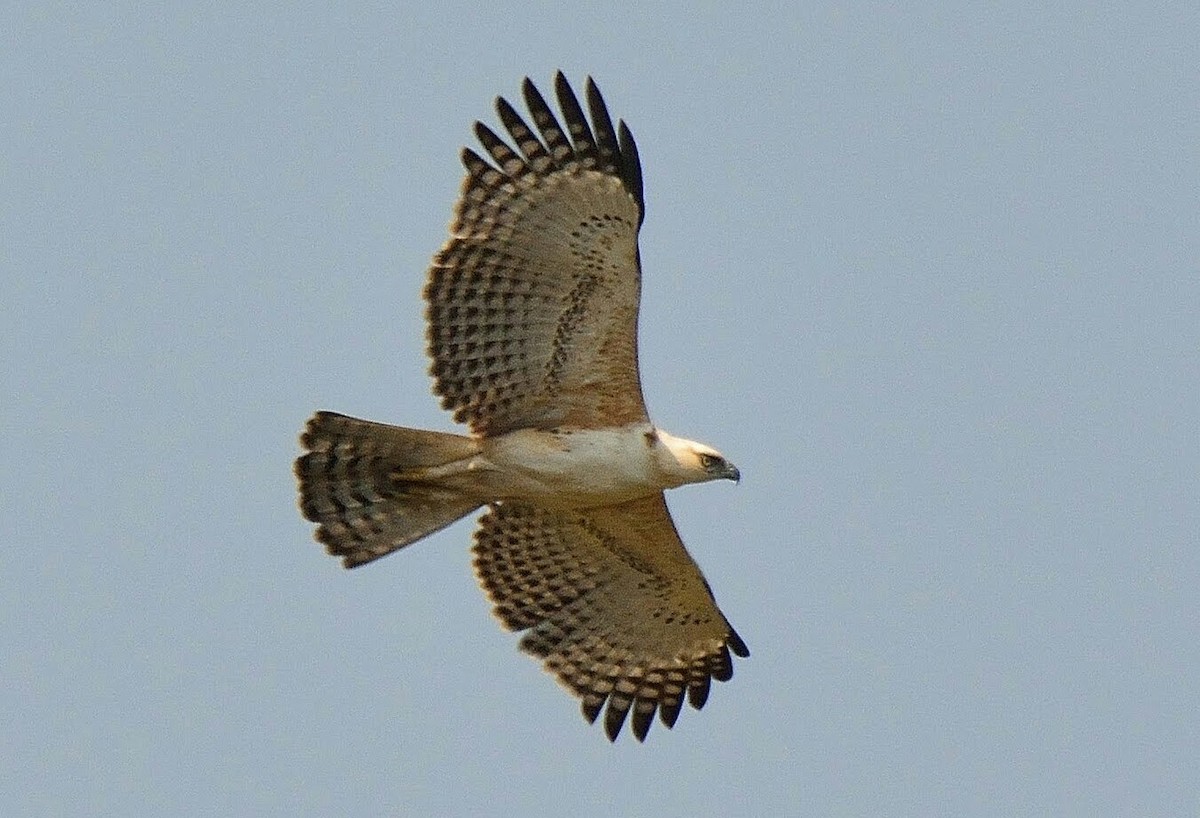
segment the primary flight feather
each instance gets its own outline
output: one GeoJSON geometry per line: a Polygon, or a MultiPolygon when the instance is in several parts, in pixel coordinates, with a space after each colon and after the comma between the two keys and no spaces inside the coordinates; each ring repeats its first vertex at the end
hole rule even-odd
{"type": "Polygon", "coordinates": [[[485,156],[465,148],[461,156],[467,173],[447,242],[433,259],[424,292],[434,390],[456,421],[469,425],[470,436],[410,429],[318,411],[300,437],[305,453],[295,462],[303,516],[319,525],[314,536],[348,567],[360,566],[410,544],[487,505],[475,535],[474,570],[504,626],[525,632],[519,644],[580,699],[584,716],[594,722],[603,710],[606,735],[614,741],[628,716],[635,736],[643,741],[656,714],[667,727],[673,726],[685,700],[698,709],[705,703],[712,680],[732,677],[731,655],[748,656],[747,647],[718,608],[709,586],[676,533],[662,491],[689,483],[739,478],[738,470],[713,448],[659,431],[650,421],[643,401],[637,359],[637,325],[641,270],[636,237],[644,216],[641,166],[632,135],[622,121],[615,128],[596,84],[587,80],[585,110],[561,72],[554,82],[562,123],[530,80],[522,85],[532,127],[501,97],[496,108],[511,143],[480,122],[474,127],[485,156]]]}

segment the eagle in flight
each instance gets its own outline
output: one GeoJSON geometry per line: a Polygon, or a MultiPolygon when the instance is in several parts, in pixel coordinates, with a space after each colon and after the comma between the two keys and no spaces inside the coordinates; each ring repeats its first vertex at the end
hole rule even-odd
{"type": "Polygon", "coordinates": [[[579,699],[589,723],[604,712],[605,734],[614,741],[629,714],[634,736],[643,741],[655,716],[672,728],[686,699],[697,710],[706,702],[712,678],[724,682],[732,677],[731,653],[746,658],[748,648],[719,609],[707,582],[680,540],[664,499],[663,490],[717,479],[739,480],[739,471],[712,447],[668,434],[652,425],[643,400],[637,360],[637,324],[641,275],[637,236],[644,214],[642,171],[634,139],[623,121],[614,128],[602,96],[589,77],[585,96],[589,118],[561,71],[554,80],[562,123],[529,78],[522,86],[533,129],[504,97],[495,104],[511,144],[480,121],[474,127],[487,158],[467,147],[461,154],[467,172],[446,243],[433,259],[424,292],[434,392],[471,435],[416,430],[318,411],[299,438],[305,453],[295,462],[302,514],[317,525],[315,537],[349,569],[376,560],[487,506],[474,535],[473,567],[502,624],[524,634],[519,643],[579,699]]]}

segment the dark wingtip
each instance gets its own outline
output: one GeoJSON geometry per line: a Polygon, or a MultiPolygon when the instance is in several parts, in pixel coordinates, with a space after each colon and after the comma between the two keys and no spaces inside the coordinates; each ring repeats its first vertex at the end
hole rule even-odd
{"type": "Polygon", "coordinates": [[[509,101],[504,96],[497,96],[495,103],[495,108],[501,120],[507,127],[510,122],[518,122],[524,124],[519,114],[509,101]]]}
{"type": "Polygon", "coordinates": [[[681,711],[683,703],[682,698],[678,698],[669,703],[665,701],[659,704],[659,712],[660,720],[667,729],[672,729],[681,711]]]}
{"type": "Polygon", "coordinates": [[[603,706],[605,699],[602,697],[586,698],[581,702],[581,710],[584,717],[590,724],[594,724],[603,706]]]}
{"type": "Polygon", "coordinates": [[[610,697],[605,713],[604,725],[606,734],[611,743],[615,741],[624,724],[633,699],[613,693],[610,697]]]}
{"type": "MultiPolygon", "coordinates": [[[[591,144],[599,152],[603,169],[618,176],[638,207],[638,226],[644,221],[645,207],[643,175],[637,146],[629,127],[621,120],[615,127],[600,89],[593,77],[587,76],[585,83],[585,96],[589,116],[585,116],[564,72],[560,69],[554,73],[554,85],[559,104],[568,126],[570,147],[580,151],[580,140],[591,144]]],[[[527,106],[537,120],[539,111],[548,119],[556,134],[563,132],[550,107],[532,79],[526,75],[521,82],[522,94],[527,106]]],[[[495,109],[505,126],[518,142],[514,129],[528,130],[533,139],[538,139],[505,96],[496,96],[495,109]]],[[[477,138],[487,144],[480,132],[481,122],[475,124],[477,138]]],[[[472,166],[467,155],[463,153],[463,163],[472,171],[472,166]]],[[[518,144],[518,149],[523,155],[524,151],[518,144]]]]}
{"type": "Polygon", "coordinates": [[[585,84],[585,95],[592,121],[594,135],[601,153],[609,155],[625,187],[636,202],[639,213],[639,227],[645,217],[644,185],[639,155],[630,129],[621,120],[615,130],[604,98],[595,80],[589,74],[585,84]]]}
{"type": "Polygon", "coordinates": [[[604,726],[605,734],[610,742],[614,742],[618,736],[624,723],[625,712],[615,711],[610,705],[605,713],[604,726]]]}
{"type": "Polygon", "coordinates": [[[631,717],[631,727],[635,736],[639,742],[644,742],[653,721],[657,706],[654,701],[637,700],[634,705],[633,713],[631,717]]]}
{"type": "Polygon", "coordinates": [[[725,682],[733,678],[733,667],[728,646],[722,646],[710,666],[710,670],[712,677],[718,681],[725,682]]]}
{"type": "Polygon", "coordinates": [[[643,174],[637,147],[632,133],[623,120],[618,122],[618,142],[620,149],[622,165],[622,172],[625,183],[638,204],[639,212],[639,227],[644,219],[645,211],[643,174]]]}
{"type": "Polygon", "coordinates": [[[727,640],[728,648],[737,656],[741,658],[748,658],[750,654],[748,647],[744,641],[736,631],[730,625],[727,640]]]}

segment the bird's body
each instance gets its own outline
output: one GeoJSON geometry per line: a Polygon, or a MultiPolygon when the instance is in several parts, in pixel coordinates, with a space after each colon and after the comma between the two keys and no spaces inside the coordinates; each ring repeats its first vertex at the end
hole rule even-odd
{"type": "Polygon", "coordinates": [[[738,471],[711,447],[667,434],[652,425],[642,399],[636,340],[640,271],[636,239],[643,214],[641,169],[632,137],[622,122],[615,130],[599,92],[589,79],[587,94],[590,122],[561,73],[555,87],[565,120],[565,130],[528,79],[523,90],[538,134],[501,98],[496,105],[516,150],[478,122],[475,131],[492,162],[464,150],[467,175],[448,243],[434,258],[425,291],[435,391],[471,435],[408,429],[320,411],[307,424],[297,465],[303,515],[318,524],[316,537],[349,568],[373,561],[488,505],[475,537],[475,570],[505,626],[527,631],[520,644],[582,700],[584,714],[593,721],[606,703],[605,730],[614,739],[630,711],[636,738],[643,739],[655,714],[672,727],[685,698],[698,709],[707,697],[710,680],[732,676],[731,653],[748,656],[745,645],[715,605],[708,585],[680,541],[662,496],[665,489],[721,478],[738,480],[738,471]]]}
{"type": "Polygon", "coordinates": [[[499,479],[486,482],[497,500],[528,500],[546,507],[585,508],[623,502],[660,491],[665,487],[663,469],[654,449],[653,430],[647,425],[642,427],[567,431],[520,430],[490,440],[483,460],[499,479]]]}
{"type": "Polygon", "coordinates": [[[556,431],[520,430],[487,441],[476,468],[485,471],[480,480],[493,500],[531,500],[544,507],[583,508],[615,504],[655,494],[696,480],[698,474],[680,465],[668,442],[677,440],[645,423],[626,427],[556,431]],[[488,471],[497,478],[489,481],[488,471]]]}

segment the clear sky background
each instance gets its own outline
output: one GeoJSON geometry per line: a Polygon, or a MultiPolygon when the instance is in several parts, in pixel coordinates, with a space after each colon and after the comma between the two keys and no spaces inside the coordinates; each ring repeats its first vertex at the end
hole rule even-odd
{"type": "Polygon", "coordinates": [[[666,12],[647,3],[484,5],[428,4],[38,4],[8,9],[0,58],[0,420],[2,424],[0,620],[0,813],[136,815],[1182,815],[1200,812],[1200,19],[1195,3],[772,3],[666,12]],[[471,125],[529,74],[545,87],[559,67],[578,83],[590,72],[638,138],[647,178],[641,359],[650,411],[663,428],[715,444],[742,469],[743,480],[674,491],[669,500],[684,539],[753,653],[701,711],[614,746],[493,620],[470,572],[468,521],[355,573],[325,555],[296,509],[291,465],[303,421],[318,407],[414,426],[453,428],[430,394],[419,296],[429,258],[444,240],[471,125]]]}

